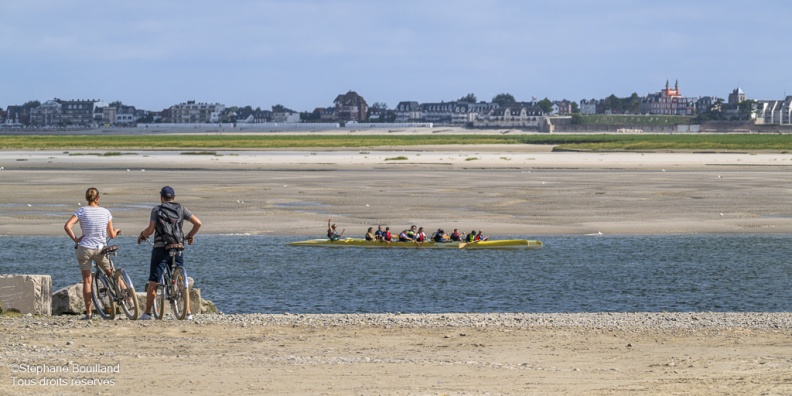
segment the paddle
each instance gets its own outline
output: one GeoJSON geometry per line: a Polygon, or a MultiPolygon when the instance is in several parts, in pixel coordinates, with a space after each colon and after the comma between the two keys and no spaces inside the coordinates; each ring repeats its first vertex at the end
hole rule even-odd
{"type": "Polygon", "coordinates": [[[473,241],[475,242],[464,243],[460,243],[458,247],[460,249],[462,249],[469,245],[475,244],[481,241],[473,241]]]}

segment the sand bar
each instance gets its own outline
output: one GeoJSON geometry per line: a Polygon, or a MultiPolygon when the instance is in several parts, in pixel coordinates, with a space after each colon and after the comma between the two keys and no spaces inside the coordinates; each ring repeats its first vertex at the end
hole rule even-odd
{"type": "Polygon", "coordinates": [[[116,226],[137,232],[145,226],[148,209],[158,203],[158,189],[167,184],[175,188],[179,199],[206,223],[202,232],[277,235],[323,235],[328,216],[354,236],[362,235],[369,225],[384,224],[396,229],[416,223],[429,229],[483,229],[490,235],[529,235],[570,234],[781,233],[792,232],[792,213],[787,202],[792,182],[792,155],[783,153],[586,153],[552,152],[548,146],[505,145],[339,150],[218,151],[215,155],[186,155],[184,151],[128,151],[116,156],[100,156],[104,151],[4,151],[0,153],[0,235],[56,235],[62,233],[62,224],[82,202],[85,189],[94,185],[103,193],[101,204],[113,211],[116,226]]]}

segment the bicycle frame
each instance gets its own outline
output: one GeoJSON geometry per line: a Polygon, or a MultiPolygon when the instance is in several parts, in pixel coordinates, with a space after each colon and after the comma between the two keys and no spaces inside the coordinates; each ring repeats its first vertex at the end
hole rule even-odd
{"type": "Polygon", "coordinates": [[[127,317],[132,320],[136,319],[139,314],[139,303],[135,294],[134,286],[131,279],[123,268],[116,268],[115,264],[112,257],[117,256],[118,245],[106,246],[102,251],[109,263],[109,274],[95,262],[94,264],[92,292],[92,297],[96,310],[103,319],[114,319],[118,304],[122,308],[127,317]],[[126,299],[131,297],[131,301],[126,299]]]}
{"type": "MultiPolygon", "coordinates": [[[[175,258],[182,254],[183,246],[176,248],[169,248],[168,253],[170,261],[164,270],[157,285],[156,295],[154,303],[152,307],[154,317],[158,319],[163,319],[167,305],[165,301],[169,302],[172,310],[177,319],[184,319],[187,310],[186,301],[188,297],[181,294],[189,294],[189,285],[187,279],[187,274],[184,266],[177,266],[175,258]],[[181,284],[177,285],[173,275],[177,269],[180,271],[181,284]]],[[[145,240],[154,246],[152,242],[147,239],[145,240]]]]}

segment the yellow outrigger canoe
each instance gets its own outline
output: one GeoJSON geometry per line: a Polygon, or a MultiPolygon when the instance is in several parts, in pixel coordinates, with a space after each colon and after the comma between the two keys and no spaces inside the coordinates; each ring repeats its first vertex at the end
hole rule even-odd
{"type": "Polygon", "coordinates": [[[504,240],[491,240],[467,243],[463,242],[453,242],[437,243],[430,241],[420,243],[414,242],[403,242],[393,241],[389,243],[378,241],[369,241],[359,238],[346,238],[335,241],[331,241],[327,239],[315,239],[288,243],[287,245],[292,246],[331,247],[385,248],[426,248],[433,249],[437,248],[448,249],[467,249],[471,250],[488,249],[538,249],[543,247],[542,242],[537,240],[524,240],[520,239],[504,240]]]}

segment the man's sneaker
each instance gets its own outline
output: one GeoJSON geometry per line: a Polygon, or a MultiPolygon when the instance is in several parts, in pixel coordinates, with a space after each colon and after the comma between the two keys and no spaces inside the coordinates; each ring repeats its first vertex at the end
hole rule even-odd
{"type": "Polygon", "coordinates": [[[86,315],[80,319],[83,320],[88,320],[88,321],[92,320],[92,316],[90,315],[86,315]]]}
{"type": "Polygon", "coordinates": [[[185,316],[185,320],[193,320],[193,315],[190,313],[189,313],[185,316]]]}
{"type": "Polygon", "coordinates": [[[153,320],[153,318],[150,314],[146,313],[143,313],[143,314],[139,316],[138,320],[153,320]]]}

